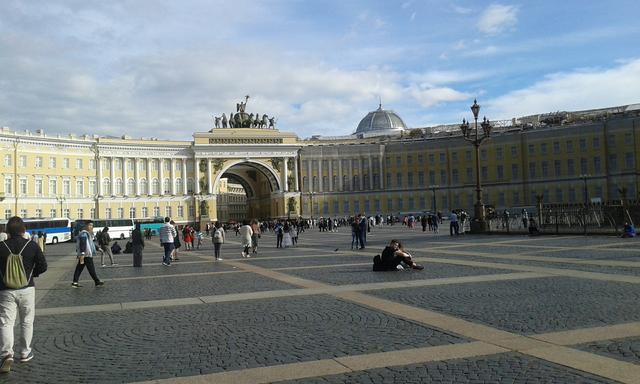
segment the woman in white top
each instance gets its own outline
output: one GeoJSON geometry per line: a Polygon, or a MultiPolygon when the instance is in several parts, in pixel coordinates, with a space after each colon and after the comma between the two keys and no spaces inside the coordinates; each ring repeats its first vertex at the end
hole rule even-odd
{"type": "Polygon", "coordinates": [[[287,221],[284,225],[283,232],[284,233],[283,237],[283,241],[282,243],[284,248],[290,247],[293,246],[292,237],[290,232],[291,226],[292,225],[288,222],[287,221]]]}
{"type": "Polygon", "coordinates": [[[244,220],[242,225],[239,230],[240,237],[240,241],[243,248],[242,257],[250,257],[249,250],[252,244],[252,239],[253,231],[250,226],[248,220],[244,220]]]}

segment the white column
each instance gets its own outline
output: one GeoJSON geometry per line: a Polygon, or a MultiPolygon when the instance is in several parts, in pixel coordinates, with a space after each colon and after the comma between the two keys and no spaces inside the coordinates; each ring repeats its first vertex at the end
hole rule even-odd
{"type": "Polygon", "coordinates": [[[134,168],[135,188],[135,195],[138,196],[140,195],[140,174],[139,169],[140,165],[139,158],[135,158],[134,161],[134,168]]]}
{"type": "Polygon", "coordinates": [[[207,175],[208,189],[208,193],[209,195],[213,194],[213,187],[212,176],[211,163],[211,159],[207,159],[207,175]]]}
{"type": "Polygon", "coordinates": [[[329,191],[333,191],[334,190],[333,179],[333,159],[331,158],[329,158],[328,169],[329,177],[328,175],[329,191]]]}
{"type": "Polygon", "coordinates": [[[200,193],[200,188],[199,179],[200,177],[199,164],[200,159],[196,158],[194,160],[194,165],[195,185],[195,193],[198,194],[200,193]]]}
{"type": "Polygon", "coordinates": [[[348,185],[351,186],[351,190],[353,191],[355,187],[353,184],[353,159],[349,158],[348,161],[349,161],[348,168],[348,185]]]}
{"type": "Polygon", "coordinates": [[[323,176],[322,163],[323,161],[322,156],[318,161],[318,190],[319,192],[323,192],[324,191],[323,186],[323,176]]]}
{"type": "Polygon", "coordinates": [[[384,185],[385,174],[384,173],[383,165],[384,163],[383,156],[381,153],[379,160],[379,181],[380,189],[383,190],[384,190],[385,186],[384,185]]]}
{"type": "Polygon", "coordinates": [[[110,168],[111,188],[111,194],[112,196],[115,195],[115,166],[114,162],[115,158],[111,156],[110,161],[110,168]]]}
{"type": "Polygon", "coordinates": [[[187,195],[188,191],[187,182],[187,169],[186,165],[187,159],[185,158],[183,159],[182,160],[182,169],[183,189],[183,195],[187,195]]]}
{"type": "Polygon", "coordinates": [[[308,176],[308,192],[312,192],[313,190],[313,183],[312,164],[313,159],[309,159],[307,160],[308,176]]]}
{"type": "Polygon", "coordinates": [[[283,161],[283,165],[282,180],[283,190],[284,192],[288,192],[288,158],[284,156],[283,161]]]}
{"type": "Polygon", "coordinates": [[[126,196],[132,191],[128,191],[128,185],[127,166],[127,158],[123,157],[121,161],[122,161],[123,171],[122,170],[123,180],[123,195],[126,196]]]}
{"type": "Polygon", "coordinates": [[[299,179],[298,172],[299,174],[298,166],[298,162],[299,160],[297,156],[294,159],[294,169],[295,191],[298,192],[300,191],[299,183],[299,179]]]}
{"type": "Polygon", "coordinates": [[[175,167],[176,161],[173,157],[171,160],[171,168],[170,172],[171,182],[171,193],[172,195],[176,195],[175,173],[175,167]]]}
{"type": "Polygon", "coordinates": [[[373,170],[372,159],[370,155],[368,158],[368,163],[369,181],[369,190],[373,190],[373,170]]]}
{"type": "Polygon", "coordinates": [[[359,160],[359,176],[360,174],[359,181],[359,190],[364,190],[364,160],[365,159],[361,158],[359,160]]]}
{"type": "Polygon", "coordinates": [[[344,190],[343,177],[342,159],[339,155],[338,164],[338,179],[339,191],[343,191],[344,190]]]}
{"type": "Polygon", "coordinates": [[[164,161],[161,157],[159,160],[158,158],[159,170],[159,181],[160,191],[159,195],[162,196],[164,195],[164,161]]]}
{"type": "MultiPolygon", "coordinates": [[[[102,162],[102,158],[97,158],[96,165],[98,169],[97,176],[98,174],[97,188],[98,194],[99,196],[103,196],[103,184],[102,186],[103,173],[102,166],[103,166],[102,162]]],[[[47,184],[46,188],[48,189],[49,187],[47,184]]]]}
{"type": "Polygon", "coordinates": [[[151,196],[152,192],[152,186],[151,167],[151,159],[147,158],[145,160],[146,164],[147,182],[147,189],[146,194],[151,196]]]}

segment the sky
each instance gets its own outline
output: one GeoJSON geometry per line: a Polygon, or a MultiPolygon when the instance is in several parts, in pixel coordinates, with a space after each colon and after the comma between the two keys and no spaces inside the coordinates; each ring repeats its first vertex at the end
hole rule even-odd
{"type": "Polygon", "coordinates": [[[235,112],[235,105],[249,95],[246,112],[275,116],[279,130],[294,132],[300,137],[353,134],[360,120],[382,100],[383,108],[396,111],[410,128],[456,123],[472,116],[469,107],[477,97],[481,115],[494,120],[565,110],[580,110],[640,103],[640,0],[583,1],[567,0],[508,1],[372,0],[233,0],[113,0],[109,1],[71,0],[1,0],[0,5],[0,125],[19,131],[43,129],[46,134],[89,134],[191,140],[193,133],[211,130],[214,116],[235,112]]]}

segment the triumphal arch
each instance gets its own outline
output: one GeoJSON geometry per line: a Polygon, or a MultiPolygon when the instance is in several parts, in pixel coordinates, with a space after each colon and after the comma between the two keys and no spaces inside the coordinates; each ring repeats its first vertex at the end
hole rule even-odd
{"type": "Polygon", "coordinates": [[[298,217],[300,210],[299,153],[302,145],[295,133],[281,132],[276,129],[274,117],[269,118],[266,114],[261,117],[245,112],[246,100],[236,105],[236,113],[214,117],[215,127],[207,132],[195,133],[193,145],[195,164],[195,196],[199,199],[200,223],[218,219],[217,202],[220,180],[225,179],[243,186],[246,193],[247,218],[288,217],[298,217]]]}

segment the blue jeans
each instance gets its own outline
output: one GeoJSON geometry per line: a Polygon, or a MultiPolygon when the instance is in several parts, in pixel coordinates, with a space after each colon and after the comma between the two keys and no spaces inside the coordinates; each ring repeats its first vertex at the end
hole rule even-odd
{"type": "Polygon", "coordinates": [[[171,256],[172,252],[175,248],[173,243],[162,243],[164,250],[163,263],[167,264],[171,264],[171,256]]]}

